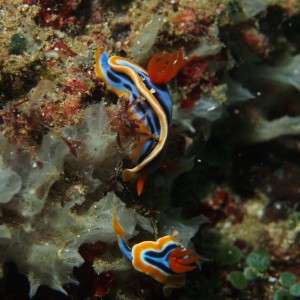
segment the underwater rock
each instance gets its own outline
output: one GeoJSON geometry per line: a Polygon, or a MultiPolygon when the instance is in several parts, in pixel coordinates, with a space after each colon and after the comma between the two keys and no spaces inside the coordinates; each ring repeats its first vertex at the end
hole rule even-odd
{"type": "Polygon", "coordinates": [[[1,194],[0,203],[6,203],[10,201],[14,195],[18,193],[20,191],[22,183],[20,176],[14,171],[10,168],[8,166],[8,168],[1,166],[0,173],[0,192],[1,194]]]}
{"type": "Polygon", "coordinates": [[[133,57],[139,62],[145,60],[145,58],[149,56],[149,54],[152,49],[160,29],[161,29],[163,22],[162,23],[163,16],[159,15],[154,15],[150,23],[143,28],[137,36],[136,36],[131,49],[132,51],[133,57]]]}
{"type": "MultiPolygon", "coordinates": [[[[21,274],[27,275],[31,285],[29,295],[33,296],[40,285],[44,284],[65,293],[62,287],[65,283],[76,282],[72,273],[74,266],[78,266],[84,262],[78,251],[81,244],[100,241],[111,243],[117,239],[112,227],[112,202],[113,194],[108,194],[86,209],[79,214],[71,211],[72,207],[80,202],[76,198],[62,205],[56,196],[48,196],[55,183],[59,183],[62,172],[66,171],[65,164],[68,161],[79,164],[86,162],[85,158],[90,158],[90,164],[96,165],[106,160],[107,168],[114,170],[115,160],[107,160],[108,155],[113,155],[114,152],[108,150],[115,141],[115,135],[107,130],[107,122],[104,105],[95,105],[86,110],[87,121],[77,127],[68,127],[63,130],[64,137],[80,139],[82,143],[81,149],[77,149],[78,158],[73,156],[68,145],[56,134],[51,132],[44,136],[40,148],[33,157],[28,153],[20,153],[16,144],[7,142],[6,138],[1,135],[0,140],[1,144],[2,164],[0,175],[2,179],[0,187],[2,196],[1,210],[3,222],[9,222],[2,225],[0,244],[1,251],[0,260],[2,264],[11,260],[15,262],[21,274]],[[97,138],[93,137],[97,131],[97,138]]],[[[114,207],[121,214],[126,212],[126,233],[131,237],[135,224],[133,219],[129,218],[129,211],[125,209],[124,204],[116,197],[114,207]]],[[[87,180],[92,180],[92,173],[83,171],[82,176],[87,176],[87,180]]],[[[108,177],[107,169],[103,168],[103,179],[108,177]]],[[[89,187],[94,189],[94,184],[89,187]]]]}
{"type": "MultiPolygon", "coordinates": [[[[130,246],[170,234],[184,246],[193,249],[208,259],[201,269],[188,273],[186,286],[173,292],[172,299],[234,299],[238,297],[274,299],[299,297],[299,154],[300,76],[299,1],[247,0],[213,1],[175,0],[162,1],[42,0],[7,0],[0,3],[0,206],[0,271],[1,279],[0,298],[12,297],[11,286],[18,290],[20,283],[5,270],[6,262],[13,262],[15,272],[27,283],[24,289],[27,299],[30,282],[30,296],[42,300],[41,285],[60,291],[68,297],[54,291],[46,295],[52,299],[66,297],[74,299],[108,297],[112,299],[162,299],[161,285],[144,274],[136,274],[122,258],[112,224],[113,213],[117,214],[130,246]],[[97,78],[94,68],[94,52],[99,49],[145,66],[153,52],[185,53],[181,70],[164,88],[169,89],[174,111],[170,127],[165,158],[160,167],[148,176],[143,195],[137,196],[132,184],[122,182],[122,172],[136,163],[130,159],[136,144],[147,132],[139,132],[138,125],[147,119],[147,127],[155,126],[156,117],[137,116],[125,95],[121,100],[97,78]],[[257,249],[263,249],[267,255],[255,257],[257,249]],[[209,222],[200,214],[207,214],[209,222]]],[[[162,63],[177,64],[178,60],[168,60],[166,55],[152,76],[164,70],[162,63]]],[[[142,94],[133,104],[142,106],[144,100],[142,94]]],[[[157,135],[146,136],[156,144],[157,135]]],[[[138,86],[128,80],[130,90],[138,86]]]]}
{"type": "Polygon", "coordinates": [[[270,121],[264,120],[257,120],[256,125],[251,134],[248,141],[257,143],[258,142],[264,142],[286,135],[300,135],[300,117],[291,117],[285,116],[275,120],[270,121]]]}

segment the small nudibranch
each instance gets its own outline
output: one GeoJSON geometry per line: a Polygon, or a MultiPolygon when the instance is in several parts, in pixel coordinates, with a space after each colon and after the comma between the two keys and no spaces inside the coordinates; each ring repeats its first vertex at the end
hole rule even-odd
{"type": "Polygon", "coordinates": [[[117,56],[108,57],[107,53],[101,49],[96,51],[95,56],[96,63],[95,68],[96,74],[105,84],[109,89],[119,97],[124,97],[129,100],[133,114],[133,118],[139,120],[139,132],[148,133],[149,138],[145,138],[138,140],[132,157],[134,161],[134,167],[129,169],[125,169],[123,173],[123,181],[129,181],[139,178],[137,186],[138,194],[142,193],[143,184],[147,174],[157,169],[160,165],[164,155],[169,129],[171,124],[172,102],[168,92],[164,86],[154,84],[149,77],[147,71],[138,65],[124,58],[117,56]]]}
{"type": "Polygon", "coordinates": [[[160,283],[164,284],[163,291],[166,296],[170,295],[170,289],[182,287],[186,281],[186,272],[191,271],[198,267],[194,264],[200,260],[200,256],[196,255],[190,256],[194,252],[185,249],[181,246],[170,236],[165,236],[160,238],[156,241],[145,241],[134,245],[131,249],[126,242],[123,229],[119,223],[116,216],[114,214],[113,226],[114,224],[114,229],[118,237],[118,244],[120,249],[124,256],[132,265],[137,271],[144,273],[152,277],[160,283]]]}

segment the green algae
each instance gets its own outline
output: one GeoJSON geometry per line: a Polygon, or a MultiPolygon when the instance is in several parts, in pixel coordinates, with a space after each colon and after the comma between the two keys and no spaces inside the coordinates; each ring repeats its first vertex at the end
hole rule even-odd
{"type": "Polygon", "coordinates": [[[300,284],[297,283],[293,284],[290,288],[290,294],[294,297],[300,297],[300,284]]]}
{"type": "Polygon", "coordinates": [[[274,298],[272,299],[277,300],[291,300],[292,298],[289,292],[285,289],[280,289],[274,293],[274,298]]]}
{"type": "Polygon", "coordinates": [[[250,267],[246,267],[243,272],[244,275],[247,280],[250,281],[256,280],[260,278],[259,274],[254,268],[250,267]]]}
{"type": "Polygon", "coordinates": [[[243,255],[239,248],[230,245],[228,246],[221,247],[216,257],[217,261],[223,265],[233,265],[239,263],[243,257],[243,255]]]}
{"type": "Polygon", "coordinates": [[[239,290],[244,290],[247,286],[247,281],[243,273],[239,271],[234,271],[230,273],[229,273],[228,277],[228,281],[230,282],[233,287],[239,290]]]}
{"type": "Polygon", "coordinates": [[[28,42],[26,38],[23,35],[19,34],[14,34],[13,36],[12,34],[10,45],[10,54],[20,55],[21,54],[25,51],[26,51],[28,46],[28,42]]]}
{"type": "Polygon", "coordinates": [[[300,222],[300,212],[294,212],[290,214],[288,219],[289,223],[289,227],[290,229],[294,229],[300,222]]]}
{"type": "Polygon", "coordinates": [[[292,285],[296,283],[296,276],[289,272],[285,272],[281,274],[280,273],[279,281],[282,286],[288,288],[292,286],[292,285]]]}
{"type": "Polygon", "coordinates": [[[249,254],[246,260],[247,265],[255,269],[259,272],[264,272],[268,270],[270,263],[270,258],[268,253],[264,251],[261,250],[257,250],[249,254]]]}

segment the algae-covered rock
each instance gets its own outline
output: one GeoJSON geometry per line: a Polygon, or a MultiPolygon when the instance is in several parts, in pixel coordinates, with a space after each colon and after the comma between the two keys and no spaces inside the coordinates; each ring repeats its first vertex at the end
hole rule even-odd
{"type": "Polygon", "coordinates": [[[27,50],[28,46],[28,42],[26,38],[23,35],[19,34],[15,34],[11,37],[10,50],[10,54],[20,55],[21,54],[25,51],[27,50]]]}

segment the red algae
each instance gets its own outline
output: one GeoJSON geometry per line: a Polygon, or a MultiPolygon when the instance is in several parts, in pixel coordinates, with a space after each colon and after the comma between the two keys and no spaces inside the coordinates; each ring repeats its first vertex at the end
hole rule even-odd
{"type": "Polygon", "coordinates": [[[201,28],[202,22],[198,21],[198,19],[197,15],[193,9],[191,8],[192,9],[183,10],[178,13],[175,17],[174,22],[174,29],[175,29],[177,33],[187,34],[193,34],[197,36],[201,33],[201,28]]]}
{"type": "Polygon", "coordinates": [[[95,258],[99,257],[104,254],[107,250],[107,246],[102,242],[100,241],[93,244],[85,244],[81,245],[78,251],[85,261],[91,264],[92,264],[95,258]]]}
{"type": "Polygon", "coordinates": [[[245,29],[241,31],[241,37],[244,42],[249,46],[249,48],[253,49],[254,52],[263,57],[266,58],[269,56],[270,50],[270,42],[267,36],[259,32],[258,31],[257,29],[253,28],[245,28],[245,29]]]}
{"type": "Polygon", "coordinates": [[[108,271],[99,274],[94,281],[94,297],[91,298],[94,300],[101,298],[100,299],[106,295],[109,291],[113,283],[114,283],[115,279],[114,273],[112,271],[108,271]]]}
{"type": "Polygon", "coordinates": [[[32,4],[37,4],[38,2],[41,6],[41,11],[40,13],[41,17],[43,26],[49,26],[53,27],[57,29],[61,29],[65,26],[69,24],[75,24],[77,21],[75,17],[70,15],[80,3],[82,0],[61,0],[57,1],[49,0],[41,0],[39,1],[32,1],[32,4]]]}
{"type": "Polygon", "coordinates": [[[206,226],[215,226],[218,222],[229,219],[234,224],[242,222],[243,218],[243,211],[240,206],[239,202],[235,197],[231,195],[229,191],[223,190],[216,190],[212,196],[212,199],[210,199],[203,204],[202,210],[204,215],[208,217],[211,222],[206,226]]]}
{"type": "Polygon", "coordinates": [[[93,270],[92,265],[84,264],[80,267],[74,269],[74,275],[80,283],[80,284],[75,291],[69,291],[74,294],[83,295],[86,297],[90,297],[94,300],[100,299],[106,295],[109,291],[115,281],[115,277],[113,271],[108,271],[98,274],[93,270]]]}

